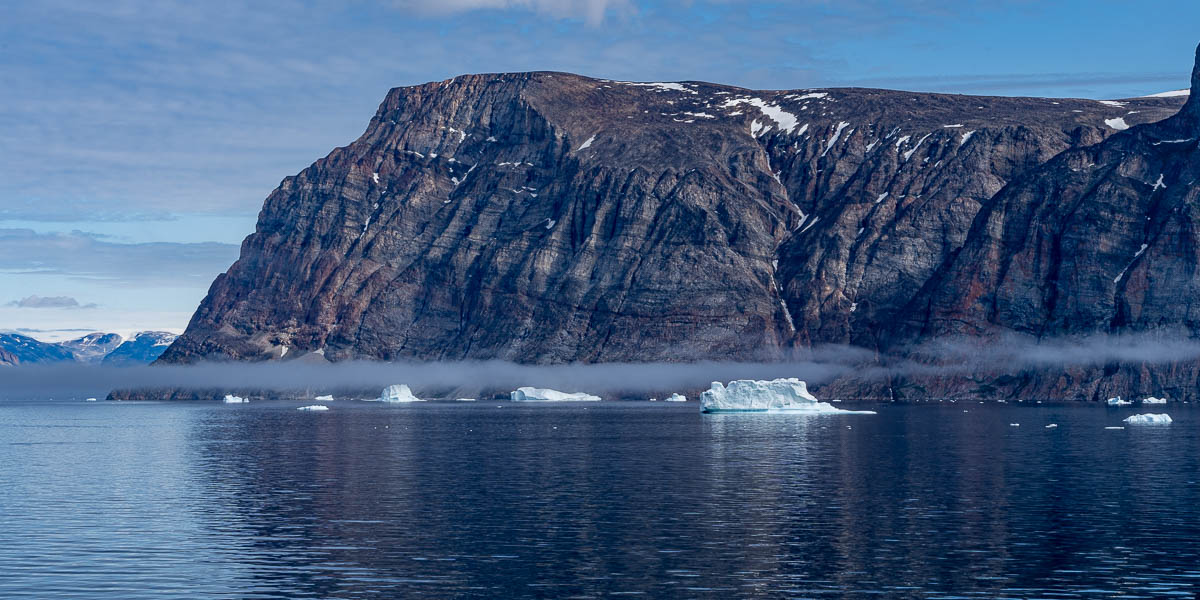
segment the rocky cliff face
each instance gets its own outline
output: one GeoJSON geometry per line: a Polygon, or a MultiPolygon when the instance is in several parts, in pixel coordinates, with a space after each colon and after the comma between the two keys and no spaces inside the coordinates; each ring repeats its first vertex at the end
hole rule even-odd
{"type": "MultiPolygon", "coordinates": [[[[470,75],[390,92],[362,137],[283,182],[268,198],[238,262],[216,280],[185,332],[162,357],[162,361],[291,359],[314,354],[331,360],[499,358],[523,362],[776,359],[815,343],[847,343],[885,351],[905,336],[966,331],[955,311],[972,315],[965,322],[1021,330],[1083,331],[1101,322],[1092,298],[1103,292],[1096,277],[1034,262],[1009,250],[1021,235],[998,208],[1015,202],[1045,227],[1077,213],[1045,206],[1041,194],[1065,172],[1077,186],[1124,155],[1151,146],[1161,158],[1112,171],[1126,192],[1163,174],[1167,191],[1186,203],[1185,180],[1162,161],[1196,144],[1167,143],[1190,113],[1163,125],[1143,126],[1175,115],[1182,98],[1148,98],[1119,101],[979,97],[858,89],[755,91],[703,83],[625,83],[558,73],[470,75]],[[1011,259],[1041,274],[1029,286],[1054,291],[1054,310],[1004,321],[965,301],[972,260],[997,266],[1011,259]],[[983,238],[1009,227],[998,251],[983,238]]],[[[1109,211],[1095,210],[1093,227],[1122,218],[1121,244],[1148,244],[1142,262],[1162,251],[1135,230],[1140,208],[1118,211],[1125,196],[1109,195],[1109,211]]],[[[1108,299],[1131,327],[1154,318],[1124,292],[1108,299]]],[[[1125,247],[1104,246],[1104,268],[1132,259],[1125,247]]],[[[1154,272],[1131,264],[1123,289],[1154,272]]],[[[978,284],[1004,287],[1004,277],[978,284]]]]}

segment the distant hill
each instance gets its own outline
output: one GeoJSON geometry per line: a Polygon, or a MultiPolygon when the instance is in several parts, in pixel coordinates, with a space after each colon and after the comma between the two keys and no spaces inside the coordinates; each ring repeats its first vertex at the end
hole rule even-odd
{"type": "Polygon", "coordinates": [[[177,335],[167,332],[155,331],[139,332],[131,339],[126,341],[110,353],[104,357],[102,363],[108,365],[149,364],[158,358],[175,339],[177,335]]]}

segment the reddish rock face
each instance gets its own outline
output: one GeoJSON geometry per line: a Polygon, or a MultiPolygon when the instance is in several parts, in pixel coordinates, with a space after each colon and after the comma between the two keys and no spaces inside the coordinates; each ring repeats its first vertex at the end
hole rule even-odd
{"type": "Polygon", "coordinates": [[[1183,147],[1153,143],[1186,125],[1133,126],[1165,119],[1180,110],[1181,98],[1148,98],[1109,103],[1086,100],[976,97],[858,89],[755,91],[703,83],[631,84],[556,73],[474,75],[391,91],[361,138],[284,181],[267,199],[255,233],[244,240],[241,258],[215,282],[184,333],[159,360],[184,363],[201,359],[503,359],[532,363],[621,361],[776,360],[816,343],[846,343],[882,350],[941,332],[987,333],[991,328],[1070,332],[1146,325],[1165,301],[1146,278],[1188,273],[1190,242],[1183,217],[1152,197],[1192,198],[1167,165],[1183,147]],[[1060,227],[1080,213],[1066,205],[1089,199],[1086,221],[1106,233],[1060,227]],[[1129,268],[1114,296],[1112,280],[1143,242],[1150,246],[1129,268]],[[1169,273],[1139,264],[1166,255],[1178,256],[1169,273]],[[1163,220],[1153,237],[1137,229],[1151,211],[1163,220]],[[1112,193],[1084,188],[1103,171],[1112,193]],[[1167,171],[1168,189],[1147,192],[1161,168],[1167,171]],[[1044,232],[1045,242],[1027,241],[1029,229],[1044,232]],[[1049,192],[1070,200],[1045,201],[1049,192]]]}

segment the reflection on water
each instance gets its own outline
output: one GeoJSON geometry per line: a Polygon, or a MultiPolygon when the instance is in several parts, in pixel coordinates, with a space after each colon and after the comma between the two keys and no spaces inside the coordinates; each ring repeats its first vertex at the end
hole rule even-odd
{"type": "Polygon", "coordinates": [[[590,406],[428,405],[398,407],[342,402],[326,413],[303,413],[282,402],[245,405],[0,403],[0,598],[354,598],[369,597],[588,598],[634,593],[655,598],[810,597],[1177,597],[1191,594],[1200,576],[1200,495],[1197,488],[1200,410],[1170,406],[1175,425],[1105,431],[1130,412],[1091,407],[1051,408],[960,406],[882,407],[879,416],[699,415],[694,405],[604,403],[590,406]]]}

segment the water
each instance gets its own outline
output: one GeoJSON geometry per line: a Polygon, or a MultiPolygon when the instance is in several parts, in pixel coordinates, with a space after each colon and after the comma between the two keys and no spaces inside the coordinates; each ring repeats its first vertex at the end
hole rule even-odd
{"type": "Polygon", "coordinates": [[[878,416],[699,415],[695,404],[610,403],[527,407],[493,403],[392,406],[338,401],[325,413],[304,413],[285,403],[213,404],[0,403],[0,598],[603,598],[627,595],[655,598],[704,598],[1193,597],[1200,580],[1200,409],[1169,404],[1173,426],[1104,430],[1135,410],[1092,407],[934,406],[880,407],[878,416]]]}

